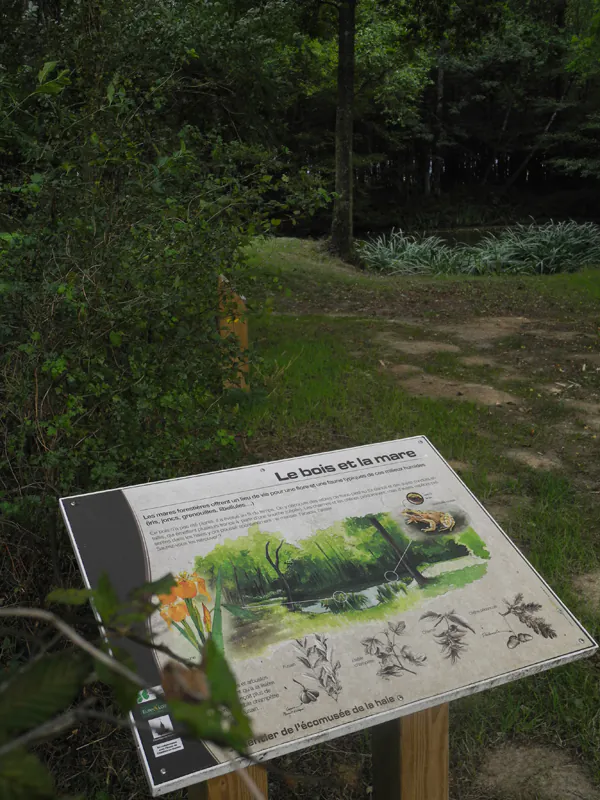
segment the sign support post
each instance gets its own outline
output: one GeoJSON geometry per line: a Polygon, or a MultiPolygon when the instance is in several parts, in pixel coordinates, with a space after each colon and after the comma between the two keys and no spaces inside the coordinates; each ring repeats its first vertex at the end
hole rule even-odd
{"type": "MultiPolygon", "coordinates": [[[[188,800],[255,800],[246,783],[240,778],[238,772],[232,772],[188,788],[188,800]]],[[[244,770],[254,782],[264,797],[268,799],[268,774],[265,768],[253,765],[244,770]]]]}
{"type": "Polygon", "coordinates": [[[221,338],[226,339],[232,335],[238,338],[241,354],[240,360],[236,360],[233,365],[237,367],[237,380],[226,384],[226,388],[240,388],[244,390],[249,390],[248,375],[248,361],[247,354],[249,343],[249,333],[245,298],[233,292],[226,278],[221,276],[219,280],[220,306],[219,331],[221,338]]]}
{"type": "Polygon", "coordinates": [[[449,790],[448,703],[376,726],[372,729],[371,738],[374,800],[448,800],[449,790]]]}

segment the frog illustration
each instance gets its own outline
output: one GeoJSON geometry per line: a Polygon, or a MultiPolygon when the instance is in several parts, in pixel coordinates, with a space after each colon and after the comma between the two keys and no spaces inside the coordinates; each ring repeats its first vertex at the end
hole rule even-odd
{"type": "Polygon", "coordinates": [[[450,513],[441,511],[420,511],[412,509],[405,509],[401,512],[407,519],[407,524],[414,523],[428,523],[428,527],[423,529],[423,533],[447,532],[453,530],[456,523],[453,517],[450,513]]]}

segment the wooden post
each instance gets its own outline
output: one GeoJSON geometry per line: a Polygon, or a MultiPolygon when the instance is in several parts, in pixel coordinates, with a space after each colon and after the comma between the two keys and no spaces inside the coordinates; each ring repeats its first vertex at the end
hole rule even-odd
{"type": "Polygon", "coordinates": [[[449,800],[449,755],[448,732],[449,711],[447,703],[439,706],[396,720],[372,728],[372,737],[373,800],[449,800]]]}
{"type": "Polygon", "coordinates": [[[241,359],[235,361],[238,367],[238,381],[226,383],[226,388],[239,388],[247,390],[249,386],[247,377],[248,373],[248,363],[246,354],[249,342],[248,325],[246,310],[245,298],[233,292],[229,286],[227,279],[221,276],[219,280],[220,305],[219,330],[221,337],[226,338],[232,334],[238,338],[240,347],[243,353],[241,359]]]}
{"type": "MultiPolygon", "coordinates": [[[[233,772],[188,788],[188,800],[254,800],[254,796],[249,790],[246,784],[242,781],[237,773],[233,772]]],[[[261,766],[250,766],[245,771],[252,779],[264,797],[268,799],[268,782],[267,771],[261,766]]]]}

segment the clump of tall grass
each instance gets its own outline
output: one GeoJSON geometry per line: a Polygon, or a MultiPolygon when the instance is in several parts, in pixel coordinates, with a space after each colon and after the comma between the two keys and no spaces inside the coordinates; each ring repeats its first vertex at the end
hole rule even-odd
{"type": "Polygon", "coordinates": [[[401,591],[405,594],[407,594],[407,590],[403,584],[399,582],[392,582],[390,583],[384,584],[378,587],[377,592],[377,597],[379,604],[385,603],[394,600],[397,594],[401,591]]]}
{"type": "Polygon", "coordinates": [[[399,274],[406,275],[432,274],[443,271],[450,271],[449,265],[456,257],[454,249],[448,246],[437,236],[420,237],[407,235],[400,230],[393,230],[390,234],[383,234],[373,239],[359,243],[357,249],[360,259],[367,269],[389,275],[399,274]]]}
{"type": "Polygon", "coordinates": [[[551,222],[542,225],[514,225],[497,234],[489,233],[475,246],[458,245],[451,247],[438,237],[432,236],[420,238],[395,231],[360,244],[357,250],[366,269],[391,275],[488,274],[501,273],[529,275],[576,271],[584,267],[600,264],[600,226],[593,223],[551,222]]]}
{"type": "Polygon", "coordinates": [[[365,594],[350,592],[344,600],[340,600],[332,598],[326,598],[321,601],[322,607],[326,608],[334,614],[343,613],[350,610],[354,610],[359,611],[365,608],[370,603],[368,598],[365,594]]]}
{"type": "Polygon", "coordinates": [[[572,221],[558,223],[550,222],[540,226],[533,224],[527,225],[519,224],[506,229],[497,235],[489,234],[473,249],[473,256],[481,266],[480,272],[498,272],[522,274],[551,274],[561,272],[574,272],[586,266],[600,264],[600,227],[593,223],[580,224],[572,221]]]}

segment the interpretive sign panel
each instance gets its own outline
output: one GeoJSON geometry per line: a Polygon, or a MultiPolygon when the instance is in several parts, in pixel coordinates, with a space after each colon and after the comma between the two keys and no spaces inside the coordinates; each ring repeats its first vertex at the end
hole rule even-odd
{"type": "MultiPolygon", "coordinates": [[[[526,560],[426,438],[413,438],[63,499],[61,505],[87,586],[93,586],[105,570],[120,593],[172,572],[179,583],[151,622],[152,639],[191,659],[198,659],[203,639],[210,634],[216,613],[221,615],[225,653],[238,679],[240,694],[256,733],[249,750],[256,758],[267,759],[485,689],[592,654],[597,645],[526,560]]],[[[132,648],[140,672],[157,689],[140,695],[134,732],[154,796],[227,772],[236,767],[227,754],[183,738],[171,719],[159,686],[163,656],[140,646],[132,648]]]]}

